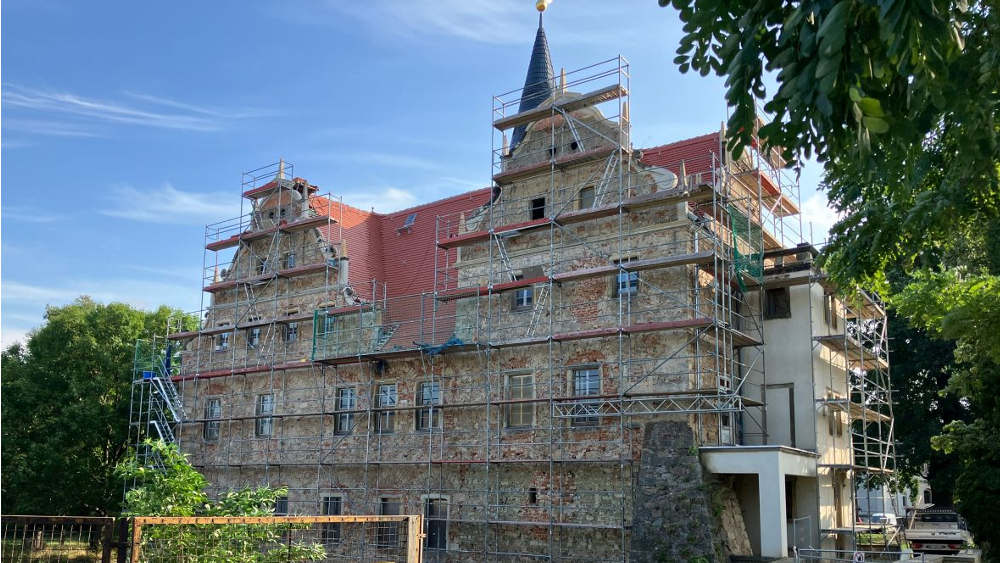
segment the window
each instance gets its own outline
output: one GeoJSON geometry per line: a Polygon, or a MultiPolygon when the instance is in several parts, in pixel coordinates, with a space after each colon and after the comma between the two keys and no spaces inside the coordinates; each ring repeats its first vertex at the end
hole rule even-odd
{"type": "MultiPolygon", "coordinates": [[[[396,384],[380,384],[378,388],[376,399],[376,406],[380,408],[394,408],[397,403],[397,388],[396,384]]],[[[376,431],[380,433],[390,433],[394,432],[394,428],[395,410],[384,410],[378,412],[375,418],[376,427],[376,431]]]]}
{"type": "Polygon", "coordinates": [[[323,325],[323,333],[326,335],[331,335],[336,331],[337,317],[332,315],[328,314],[324,316],[323,325]]]}
{"type": "Polygon", "coordinates": [[[284,268],[288,269],[296,267],[296,255],[293,251],[286,254],[284,262],[284,268]]]}
{"type": "MultiPolygon", "coordinates": [[[[507,386],[507,399],[511,400],[534,399],[534,381],[533,374],[508,375],[507,386]]],[[[529,427],[534,425],[534,404],[529,402],[520,402],[506,404],[507,427],[529,427]]]]}
{"type": "Polygon", "coordinates": [[[538,489],[535,487],[530,487],[528,491],[528,505],[536,505],[538,501],[538,489]]]}
{"type": "MultiPolygon", "coordinates": [[[[395,547],[398,543],[400,522],[381,522],[377,524],[377,543],[379,547],[395,547]]],[[[380,501],[380,515],[401,515],[401,504],[399,498],[393,498],[383,497],[380,501]]]]}
{"type": "Polygon", "coordinates": [[[425,549],[447,550],[448,534],[448,500],[444,498],[427,498],[425,501],[425,549]]]}
{"type": "MultiPolygon", "coordinates": [[[[512,309],[522,310],[525,309],[531,309],[533,306],[534,288],[530,286],[524,288],[520,288],[514,291],[512,295],[512,309]]],[[[522,279],[524,276],[517,276],[517,279],[522,279]]]]}
{"type": "MultiPolygon", "coordinates": [[[[573,369],[573,395],[577,397],[599,396],[601,391],[600,373],[598,368],[573,369]]],[[[600,424],[599,409],[599,400],[578,400],[574,407],[574,416],[571,420],[573,426],[595,426],[600,424]]]]}
{"type": "MultiPolygon", "coordinates": [[[[340,543],[341,539],[341,524],[338,522],[328,522],[322,524],[321,532],[322,534],[322,542],[326,545],[334,545],[340,543]]],[[[342,513],[342,498],[338,496],[323,497],[321,510],[323,516],[340,516],[342,513]]]]}
{"type": "Polygon", "coordinates": [[[258,327],[249,329],[247,339],[248,346],[255,348],[260,345],[261,329],[258,327]]]}
{"type": "MultiPolygon", "coordinates": [[[[613,290],[613,296],[629,296],[637,294],[639,289],[639,272],[630,272],[619,268],[616,274],[613,290]]],[[[635,258],[623,259],[615,263],[619,265],[632,261],[635,258]]]]}
{"type": "Polygon", "coordinates": [[[273,419],[270,415],[274,413],[275,407],[275,399],[273,394],[263,394],[257,396],[256,409],[256,414],[257,418],[256,422],[255,431],[256,436],[261,437],[273,436],[273,419]]]}
{"type": "Polygon", "coordinates": [[[289,513],[289,500],[287,496],[276,497],[273,514],[276,516],[287,516],[289,513]]]}
{"type": "Polygon", "coordinates": [[[298,340],[298,322],[288,323],[285,329],[285,338],[286,342],[294,342],[298,340]]]}
{"type": "Polygon", "coordinates": [[[216,341],[215,349],[218,351],[228,350],[229,346],[229,339],[230,333],[222,333],[217,336],[216,341]]]}
{"type": "Polygon", "coordinates": [[[339,434],[345,434],[350,432],[353,426],[355,413],[353,412],[357,404],[357,398],[355,389],[351,387],[342,387],[337,390],[335,426],[335,432],[339,434]]]}
{"type": "Polygon", "coordinates": [[[267,270],[267,258],[258,258],[256,270],[256,275],[263,275],[267,270]]]}
{"type": "Polygon", "coordinates": [[[789,288],[786,287],[782,288],[777,288],[767,289],[765,295],[765,304],[764,319],[791,318],[789,288]]]}
{"type": "Polygon", "coordinates": [[[578,205],[579,209],[587,209],[593,207],[595,203],[596,190],[594,186],[586,186],[580,190],[578,198],[578,205]]]}
{"type": "Polygon", "coordinates": [[[543,197],[530,200],[530,219],[533,220],[541,219],[545,218],[546,212],[546,199],[543,197]]]}
{"type": "Polygon", "coordinates": [[[204,418],[205,418],[203,434],[206,441],[214,441],[219,439],[220,427],[221,423],[219,419],[221,418],[222,403],[221,398],[208,398],[206,401],[204,418]]]}
{"type": "Polygon", "coordinates": [[[424,406],[428,407],[417,410],[416,425],[416,429],[422,431],[430,430],[436,428],[441,428],[441,414],[440,409],[435,409],[433,405],[440,405],[441,401],[439,383],[435,382],[424,382],[419,384],[417,392],[416,401],[418,407],[424,406]]]}
{"type": "Polygon", "coordinates": [[[827,295],[825,298],[824,317],[831,329],[836,330],[838,329],[838,316],[836,298],[834,295],[827,295]]]}

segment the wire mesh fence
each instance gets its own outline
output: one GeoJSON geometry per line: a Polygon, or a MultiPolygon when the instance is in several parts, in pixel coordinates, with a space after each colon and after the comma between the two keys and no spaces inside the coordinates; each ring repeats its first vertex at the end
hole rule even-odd
{"type": "Polygon", "coordinates": [[[841,550],[823,549],[796,549],[794,559],[796,563],[869,563],[873,562],[896,563],[923,563],[925,559],[922,553],[882,551],[841,550]]]}
{"type": "Polygon", "coordinates": [[[99,518],[44,516],[11,516],[5,515],[0,518],[2,529],[2,549],[0,553],[0,560],[4,563],[85,563],[94,562],[109,563],[119,558],[117,547],[112,540],[115,518],[99,518]]]}
{"type": "Polygon", "coordinates": [[[361,563],[418,563],[421,559],[421,516],[291,516],[286,517],[222,518],[206,517],[184,518],[161,518],[145,517],[133,519],[131,563],[291,563],[321,561],[361,563]]]}

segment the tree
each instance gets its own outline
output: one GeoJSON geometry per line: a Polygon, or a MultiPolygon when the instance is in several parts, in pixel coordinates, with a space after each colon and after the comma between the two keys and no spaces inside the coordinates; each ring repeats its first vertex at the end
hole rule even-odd
{"type": "Polygon", "coordinates": [[[879,290],[914,332],[907,335],[927,349],[900,356],[907,395],[930,404],[934,395],[926,386],[944,383],[945,401],[962,408],[946,408],[925,425],[900,426],[910,451],[954,470],[955,497],[987,559],[1000,557],[990,547],[1000,545],[1000,531],[994,506],[1000,505],[1000,476],[996,472],[1000,449],[995,430],[1000,422],[1000,360],[996,339],[1000,337],[1000,106],[1000,4],[995,0],[838,0],[658,0],[677,9],[685,26],[675,62],[681,70],[726,76],[727,100],[733,110],[727,127],[728,147],[738,155],[757,133],[769,147],[781,149],[789,162],[814,155],[824,164],[824,186],[832,206],[842,215],[820,260],[842,288],[865,286],[879,290]],[[774,119],[758,128],[757,101],[774,119]],[[937,362],[926,356],[935,350],[952,352],[937,362]],[[931,440],[927,434],[940,424],[942,433],[931,440]],[[776,88],[769,92],[766,86],[773,78],[776,88]],[[920,377],[933,372],[933,382],[920,377]]]}
{"type": "Polygon", "coordinates": [[[83,296],[71,305],[47,308],[45,324],[30,334],[26,346],[15,344],[2,353],[2,456],[2,493],[4,513],[91,515],[116,514],[122,497],[122,482],[114,475],[114,467],[128,455],[129,400],[134,347],[137,339],[165,332],[168,318],[179,313],[164,306],[150,313],[119,303],[104,305],[83,296]]]}
{"type": "MultiPolygon", "coordinates": [[[[149,440],[145,443],[162,462],[162,469],[154,469],[140,464],[134,459],[120,465],[116,474],[137,485],[126,493],[126,504],[129,514],[135,516],[158,516],[253,517],[272,516],[277,499],[288,494],[286,489],[273,489],[269,487],[249,488],[223,493],[217,501],[210,501],[204,491],[209,482],[194,469],[175,444],[168,445],[161,441],[149,440]]],[[[291,563],[324,559],[327,553],[321,544],[290,539],[286,534],[292,530],[308,528],[308,525],[264,524],[171,524],[145,527],[140,548],[147,559],[183,563],[291,563]]]]}
{"type": "Polygon", "coordinates": [[[878,277],[886,266],[908,260],[950,238],[956,224],[1000,215],[1000,5],[994,0],[969,3],[965,0],[816,0],[802,3],[783,0],[658,0],[677,9],[685,26],[675,62],[683,73],[692,70],[726,76],[726,99],[733,108],[727,130],[730,145],[738,154],[756,132],[771,146],[783,148],[789,161],[814,154],[824,163],[831,204],[846,217],[836,225],[827,255],[830,272],[842,282],[878,277]],[[756,101],[760,100],[774,119],[756,131],[756,101]],[[765,84],[773,77],[777,88],[769,94],[765,84]]]}

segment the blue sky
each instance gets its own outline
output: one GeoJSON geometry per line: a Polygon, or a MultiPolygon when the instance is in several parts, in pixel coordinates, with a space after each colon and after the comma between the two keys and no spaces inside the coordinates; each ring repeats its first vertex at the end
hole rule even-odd
{"type": "MultiPolygon", "coordinates": [[[[408,0],[248,2],[80,2],[73,0],[6,0],[2,6],[2,174],[0,306],[4,347],[43,322],[45,306],[66,304],[83,293],[102,301],[124,301],[147,309],[163,303],[186,310],[199,309],[204,225],[240,214],[240,173],[285,158],[297,174],[357,207],[388,211],[489,185],[492,95],[521,87],[538,19],[531,0],[408,0]]],[[[637,147],[652,146],[716,130],[726,115],[721,79],[680,74],[671,62],[681,31],[675,11],[659,8],[656,1],[556,0],[546,13],[545,24],[555,67],[571,70],[621,54],[631,62],[633,142],[637,147]]],[[[833,217],[815,190],[820,170],[809,165],[802,177],[803,220],[814,223],[813,237],[821,240],[833,217]]]]}

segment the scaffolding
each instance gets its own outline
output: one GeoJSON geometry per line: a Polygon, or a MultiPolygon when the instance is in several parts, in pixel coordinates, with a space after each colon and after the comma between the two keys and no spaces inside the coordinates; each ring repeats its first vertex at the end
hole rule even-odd
{"type": "Polygon", "coordinates": [[[683,160],[650,167],[630,145],[630,64],[619,57],[564,75],[554,96],[533,110],[511,114],[524,92],[519,89],[494,98],[493,190],[475,208],[436,217],[433,290],[403,296],[377,278],[362,287],[349,285],[344,238],[345,207],[337,197],[319,196],[283,162],[244,174],[241,217],[207,227],[202,305],[196,330],[174,324],[164,338],[139,345],[133,389],[134,444],[164,426],[218,491],[255,482],[288,487],[287,512],[302,514],[423,514],[431,525],[445,521],[445,545],[428,545],[426,559],[526,560],[620,562],[628,560],[644,421],[688,420],[700,446],[766,442],[763,330],[763,268],[765,252],[799,241],[797,184],[785,177],[776,155],[752,148],[736,159],[724,148],[724,135],[698,168],[683,160]],[[506,133],[523,125],[527,134],[517,147],[509,147],[506,133]],[[166,398],[177,401],[176,413],[164,416],[166,398]]]}

